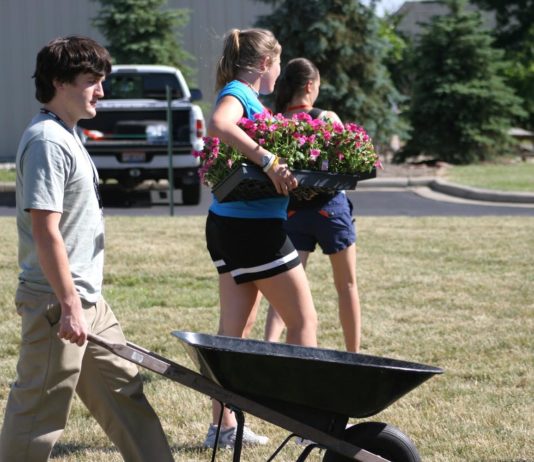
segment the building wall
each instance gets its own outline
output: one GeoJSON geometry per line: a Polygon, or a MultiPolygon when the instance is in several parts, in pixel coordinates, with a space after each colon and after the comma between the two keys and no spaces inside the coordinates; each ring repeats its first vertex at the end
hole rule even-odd
{"type": "MultiPolygon", "coordinates": [[[[409,37],[414,38],[418,37],[424,30],[423,24],[429,24],[433,17],[445,15],[449,14],[450,10],[448,6],[437,1],[406,1],[394,15],[400,18],[396,30],[409,37]]],[[[469,3],[466,6],[466,11],[471,12],[480,12],[482,19],[482,24],[486,29],[491,30],[495,27],[495,18],[494,14],[489,12],[480,10],[476,5],[469,3]]]]}
{"type": "Polygon", "coordinates": [[[196,62],[191,66],[197,70],[195,84],[201,89],[204,95],[204,101],[211,103],[214,99],[215,73],[216,64],[222,51],[222,41],[225,33],[232,28],[244,29],[252,27],[258,16],[270,13],[272,7],[254,0],[167,0],[170,8],[187,8],[190,12],[190,22],[182,31],[184,46],[195,58],[196,62]]]}
{"type": "MultiPolygon", "coordinates": [[[[32,78],[36,55],[40,48],[53,38],[64,35],[77,34],[89,36],[104,44],[106,39],[91,25],[91,20],[97,15],[100,5],[96,0],[0,0],[0,61],[2,68],[0,75],[0,88],[2,88],[2,103],[0,107],[0,161],[14,160],[18,141],[25,127],[39,107],[39,103],[34,99],[34,86],[32,78]]],[[[209,103],[213,100],[215,65],[222,49],[222,37],[227,30],[234,27],[241,28],[252,27],[258,15],[268,13],[271,7],[253,0],[168,0],[168,8],[188,8],[190,12],[190,23],[182,30],[184,48],[197,58],[192,67],[197,69],[196,85],[203,91],[205,101],[209,103]]]]}

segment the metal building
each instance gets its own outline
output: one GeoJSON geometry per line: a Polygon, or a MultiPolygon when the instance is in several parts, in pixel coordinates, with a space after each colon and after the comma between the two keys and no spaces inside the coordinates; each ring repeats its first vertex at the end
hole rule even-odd
{"type": "MultiPolygon", "coordinates": [[[[74,34],[89,36],[106,45],[106,40],[92,25],[92,20],[97,14],[101,4],[94,0],[0,0],[0,87],[2,91],[0,110],[0,161],[12,161],[15,157],[18,141],[26,125],[38,109],[39,105],[34,96],[34,85],[31,77],[34,70],[36,54],[42,46],[55,37],[74,34]]],[[[190,22],[182,31],[184,48],[196,58],[197,79],[196,83],[204,94],[204,101],[211,103],[214,96],[215,64],[221,52],[223,35],[230,28],[244,28],[251,27],[259,15],[270,13],[272,7],[254,0],[168,0],[167,8],[186,8],[190,10],[190,22]]]]}

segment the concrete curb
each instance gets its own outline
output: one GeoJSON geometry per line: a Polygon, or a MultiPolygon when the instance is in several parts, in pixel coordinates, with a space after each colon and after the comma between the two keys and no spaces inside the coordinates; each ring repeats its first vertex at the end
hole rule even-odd
{"type": "Polygon", "coordinates": [[[526,192],[509,192],[484,189],[455,184],[435,177],[407,177],[387,178],[377,178],[370,180],[366,180],[358,183],[358,189],[393,188],[427,187],[432,190],[443,194],[466,199],[490,202],[534,204],[534,193],[526,192]]]}
{"type": "Polygon", "coordinates": [[[4,182],[0,182],[0,192],[14,192],[15,190],[15,183],[4,182]]]}
{"type": "Polygon", "coordinates": [[[423,186],[427,186],[436,178],[432,177],[380,177],[359,182],[357,188],[360,189],[389,188],[402,188],[423,186]]]}
{"type": "Polygon", "coordinates": [[[429,188],[440,193],[462,198],[482,201],[508,203],[534,203],[534,193],[524,192],[509,192],[492,190],[477,188],[454,184],[440,179],[435,179],[429,184],[429,188]]]}

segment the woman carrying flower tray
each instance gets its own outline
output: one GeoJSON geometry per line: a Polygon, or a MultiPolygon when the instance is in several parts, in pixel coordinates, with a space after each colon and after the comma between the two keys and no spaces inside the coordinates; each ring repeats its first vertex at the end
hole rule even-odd
{"type": "MultiPolygon", "coordinates": [[[[299,253],[303,265],[306,266],[309,254],[314,251],[317,244],[322,248],[323,252],[329,256],[333,271],[334,282],[338,297],[339,315],[344,335],[346,350],[358,353],[360,347],[361,327],[360,305],[356,277],[356,251],[355,246],[356,232],[352,217],[352,205],[344,192],[319,193],[310,200],[291,198],[288,210],[288,219],[285,224],[288,234],[299,253]]],[[[333,112],[312,107],[319,94],[320,75],[316,66],[307,59],[298,58],[289,61],[284,71],[276,83],[275,109],[288,117],[304,112],[308,114],[314,119],[325,119],[341,124],[339,117],[333,112]]],[[[265,340],[277,342],[285,326],[283,320],[273,308],[269,306],[265,330],[265,340]]]]}
{"type": "MultiPolygon", "coordinates": [[[[219,274],[220,318],[218,334],[245,338],[252,328],[262,294],[275,306],[287,327],[287,342],[307,346],[316,346],[317,318],[307,278],[297,252],[287,236],[283,224],[286,218],[289,192],[298,185],[287,164],[250,137],[238,124],[242,118],[253,120],[256,114],[265,114],[266,110],[259,101],[258,95],[271,93],[280,72],[280,60],[281,46],[271,32],[262,29],[233,30],[225,37],[223,54],[219,62],[217,72],[217,87],[219,91],[214,111],[208,124],[209,135],[236,150],[250,162],[261,167],[279,194],[275,197],[263,199],[219,202],[214,195],[206,224],[207,247],[219,274]]],[[[234,415],[225,408],[222,417],[219,445],[229,447],[234,445],[237,423],[234,415]]],[[[213,417],[204,446],[214,447],[221,406],[214,402],[213,417]]],[[[244,444],[265,444],[268,440],[245,427],[244,444]]]]}

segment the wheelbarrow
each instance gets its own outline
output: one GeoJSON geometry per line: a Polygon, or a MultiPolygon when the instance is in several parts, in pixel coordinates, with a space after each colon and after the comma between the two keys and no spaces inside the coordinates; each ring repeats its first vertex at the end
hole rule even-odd
{"type": "MultiPolygon", "coordinates": [[[[349,418],[365,418],[376,414],[434,375],[442,373],[442,369],[422,364],[381,357],[317,348],[187,332],[176,331],[171,333],[180,341],[200,372],[196,372],[134,344],[111,344],[97,335],[89,335],[89,340],[128,360],[208,396],[235,412],[238,424],[232,462],[241,461],[242,439],[246,412],[287,430],[291,433],[267,460],[273,461],[292,437],[299,437],[310,442],[304,448],[296,462],[304,462],[315,447],[325,450],[323,462],[341,462],[354,460],[362,462],[419,462],[420,457],[413,442],[397,428],[381,422],[365,422],[347,427],[349,418]]],[[[215,460],[217,449],[216,443],[211,457],[215,460]]]]}

